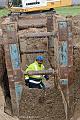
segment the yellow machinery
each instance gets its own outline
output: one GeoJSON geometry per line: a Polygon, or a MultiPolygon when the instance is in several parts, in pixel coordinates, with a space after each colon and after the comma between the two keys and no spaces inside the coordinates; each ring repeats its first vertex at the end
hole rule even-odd
{"type": "Polygon", "coordinates": [[[11,12],[15,13],[13,12],[18,13],[23,13],[26,12],[24,13],[31,12],[42,11],[53,10],[56,6],[59,7],[60,5],[60,0],[49,0],[51,1],[43,0],[22,0],[21,2],[23,3],[21,4],[17,7],[12,6],[11,8],[11,12]]]}

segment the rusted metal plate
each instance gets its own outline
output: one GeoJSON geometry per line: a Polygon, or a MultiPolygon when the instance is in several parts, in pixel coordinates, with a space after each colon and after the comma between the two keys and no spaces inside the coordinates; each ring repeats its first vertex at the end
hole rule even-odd
{"type": "Polygon", "coordinates": [[[69,43],[68,48],[68,66],[73,66],[73,41],[72,40],[68,40],[68,45],[69,43]]]}
{"type": "Polygon", "coordinates": [[[68,85],[68,79],[60,79],[60,84],[63,85],[68,85]]]}
{"type": "Polygon", "coordinates": [[[18,48],[16,44],[10,44],[9,46],[11,59],[12,64],[13,68],[13,69],[17,69],[20,68],[20,59],[19,52],[18,48]]]}
{"type": "Polygon", "coordinates": [[[69,86],[73,84],[74,83],[73,72],[73,67],[69,67],[68,70],[68,76],[69,82],[69,86]]]}
{"type": "Polygon", "coordinates": [[[62,65],[63,66],[67,66],[68,64],[68,45],[67,41],[62,41],[61,43],[60,41],[59,50],[59,59],[60,67],[62,65]]]}
{"type": "Polygon", "coordinates": [[[19,103],[21,98],[22,92],[23,87],[22,86],[20,83],[16,82],[15,83],[15,90],[17,103],[17,104],[19,108],[19,103]]]}
{"type": "Polygon", "coordinates": [[[47,31],[51,32],[54,28],[53,23],[53,14],[49,14],[47,17],[47,31]]]}
{"type": "Polygon", "coordinates": [[[16,22],[12,22],[8,21],[6,25],[5,22],[1,24],[3,25],[1,25],[3,33],[6,32],[6,33],[10,32],[17,31],[17,23],[16,22]]]}
{"type": "Polygon", "coordinates": [[[7,25],[7,32],[10,32],[18,30],[16,29],[16,25],[14,23],[10,23],[12,24],[7,25]]]}
{"type": "Polygon", "coordinates": [[[62,41],[66,41],[68,37],[68,28],[67,21],[59,21],[58,25],[59,33],[59,40],[62,41]]]}
{"type": "Polygon", "coordinates": [[[0,45],[12,44],[16,43],[16,39],[14,42],[12,39],[8,40],[7,39],[5,40],[0,41],[0,45]]]}
{"type": "Polygon", "coordinates": [[[7,37],[8,39],[12,39],[14,42],[17,37],[17,32],[15,31],[10,31],[12,32],[8,32],[8,36],[7,37]]]}
{"type": "Polygon", "coordinates": [[[68,68],[66,67],[60,67],[60,75],[62,79],[64,79],[68,78],[68,68]]]}

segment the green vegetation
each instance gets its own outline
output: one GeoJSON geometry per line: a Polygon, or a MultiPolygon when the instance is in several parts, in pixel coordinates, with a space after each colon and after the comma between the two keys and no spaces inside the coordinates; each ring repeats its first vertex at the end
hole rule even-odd
{"type": "Polygon", "coordinates": [[[0,17],[8,15],[9,11],[8,9],[4,8],[0,8],[0,17]]]}
{"type": "Polygon", "coordinates": [[[80,6],[68,6],[70,7],[66,7],[56,8],[56,12],[59,14],[66,16],[66,15],[70,15],[75,16],[76,15],[80,15],[80,6]]]}

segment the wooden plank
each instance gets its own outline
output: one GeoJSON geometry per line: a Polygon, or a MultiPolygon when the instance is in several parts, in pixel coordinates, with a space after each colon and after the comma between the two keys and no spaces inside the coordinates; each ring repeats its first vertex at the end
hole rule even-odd
{"type": "MultiPolygon", "coordinates": [[[[48,39],[48,58],[51,68],[54,68],[54,38],[56,37],[56,33],[55,36],[49,36],[48,39]],[[52,50],[53,48],[53,52],[52,50]],[[52,56],[51,54],[52,52],[52,56]]],[[[54,26],[53,21],[54,23],[53,18],[54,17],[52,13],[53,12],[47,14],[47,31],[50,32],[54,31],[54,26]]]]}
{"type": "Polygon", "coordinates": [[[32,51],[22,52],[21,50],[21,54],[30,54],[41,53],[49,52],[46,50],[34,50],[36,51],[32,51]]]}
{"type": "Polygon", "coordinates": [[[27,75],[25,74],[30,75],[48,75],[55,74],[54,70],[53,69],[51,70],[44,70],[40,71],[42,70],[38,71],[31,71],[25,72],[23,71],[24,74],[27,75]]]}
{"type": "MultiPolygon", "coordinates": [[[[34,33],[32,32],[30,33],[25,33],[27,34],[23,37],[30,38],[37,38],[35,37],[39,38],[42,37],[40,38],[45,37],[54,36],[55,38],[56,34],[55,32],[38,32],[34,33]]],[[[22,37],[21,35],[20,37],[22,37]]]]}
{"type": "Polygon", "coordinates": [[[15,41],[11,41],[11,40],[6,41],[2,39],[2,41],[0,41],[0,45],[12,44],[17,43],[15,41]]]}
{"type": "Polygon", "coordinates": [[[59,21],[58,25],[59,33],[59,40],[62,41],[66,41],[68,37],[68,26],[67,21],[59,21]]]}
{"type": "Polygon", "coordinates": [[[21,18],[18,22],[18,29],[26,29],[30,27],[46,27],[46,24],[47,20],[45,18],[41,19],[42,18],[35,19],[31,18],[33,19],[25,19],[21,20],[21,18]]]}

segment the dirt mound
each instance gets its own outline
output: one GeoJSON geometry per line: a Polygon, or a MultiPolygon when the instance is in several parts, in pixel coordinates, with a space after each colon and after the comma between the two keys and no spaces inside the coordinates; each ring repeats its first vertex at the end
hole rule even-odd
{"type": "Polygon", "coordinates": [[[80,24],[80,15],[78,15],[73,17],[72,16],[72,20],[74,24],[74,26],[78,26],[79,28],[80,24]]]}
{"type": "Polygon", "coordinates": [[[73,40],[75,44],[80,42],[80,15],[76,16],[75,16],[71,18],[72,20],[73,28],[72,26],[73,34],[73,40]]]}
{"type": "Polygon", "coordinates": [[[74,116],[75,120],[77,120],[78,116],[79,118],[80,112],[80,48],[75,48],[74,51],[74,61],[73,70],[74,78],[73,76],[74,81],[72,85],[71,85],[69,89],[70,91],[70,107],[71,115],[69,116],[74,116]]]}
{"type": "Polygon", "coordinates": [[[53,88],[49,89],[42,90],[36,89],[29,89],[26,87],[24,87],[22,97],[20,104],[20,120],[65,120],[65,115],[64,108],[62,100],[61,94],[58,89],[53,88]]]}

